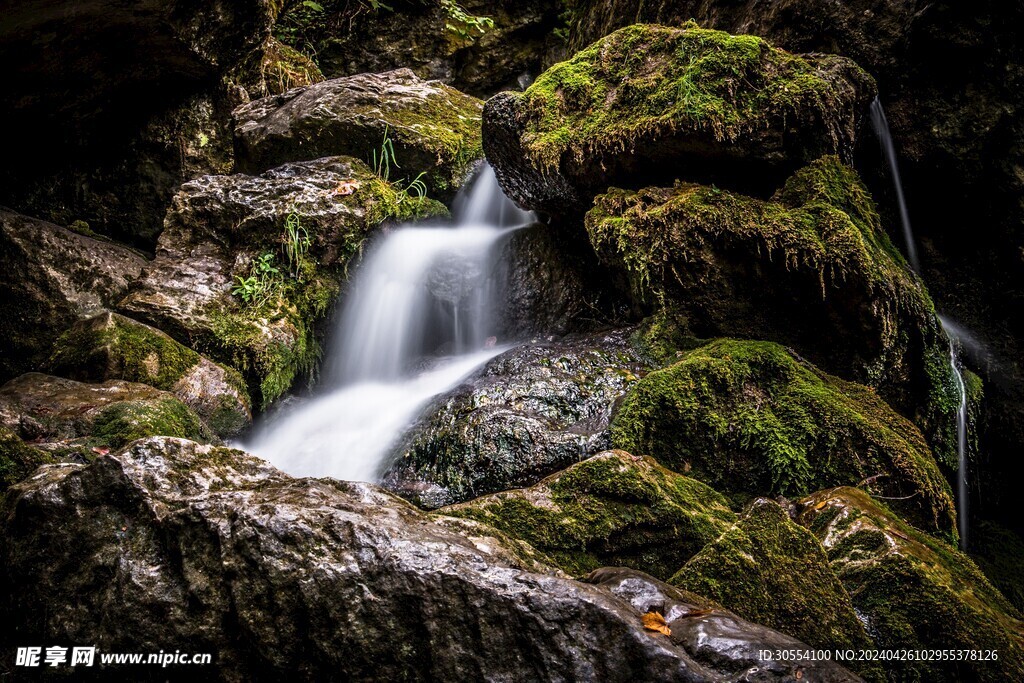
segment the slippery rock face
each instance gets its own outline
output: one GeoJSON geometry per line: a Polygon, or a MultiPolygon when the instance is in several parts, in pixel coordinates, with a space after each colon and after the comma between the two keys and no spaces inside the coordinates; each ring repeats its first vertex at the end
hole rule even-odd
{"type": "Polygon", "coordinates": [[[688,473],[720,491],[746,496],[753,494],[805,494],[828,486],[861,484],[892,500],[893,507],[923,530],[955,534],[956,512],[951,492],[918,428],[895,412],[870,389],[827,375],[774,343],[721,340],[691,351],[675,364],[648,374],[630,389],[614,419],[611,438],[616,447],[653,456],[668,467],[688,473]]]}
{"type": "Polygon", "coordinates": [[[791,521],[786,511],[775,502],[761,498],[753,502],[734,526],[700,550],[670,581],[674,585],[706,597],[756,622],[783,629],[814,647],[835,648],[871,648],[872,644],[856,614],[847,592],[831,570],[826,555],[817,539],[805,529],[791,521]]]}
{"type": "Polygon", "coordinates": [[[572,575],[579,576],[602,566],[622,566],[642,570],[664,580],[673,575],[685,561],[728,529],[735,518],[724,497],[702,483],[660,467],[653,459],[637,458],[623,451],[608,451],[582,461],[527,488],[499,493],[440,509],[438,513],[474,519],[498,529],[512,538],[524,540],[548,557],[549,561],[572,575]]]}
{"type": "Polygon", "coordinates": [[[560,18],[565,9],[559,0],[462,0],[458,4],[429,0],[398,0],[388,3],[388,9],[367,10],[365,6],[355,8],[342,0],[324,0],[322,13],[297,4],[284,12],[276,28],[276,34],[299,45],[311,46],[324,72],[333,77],[409,67],[421,78],[437,79],[479,97],[486,97],[500,90],[520,88],[520,81],[541,73],[550,54],[559,50],[565,41],[553,32],[563,24],[560,18]],[[468,22],[469,17],[485,17],[494,25],[477,27],[468,22]]]}
{"type": "Polygon", "coordinates": [[[94,314],[120,297],[142,269],[146,259],[125,247],[79,234],[58,226],[0,209],[0,269],[4,274],[0,288],[0,335],[5,349],[0,356],[0,380],[40,366],[56,337],[79,318],[94,314]]]}
{"type": "Polygon", "coordinates": [[[27,373],[0,386],[0,426],[21,438],[57,455],[65,457],[91,458],[94,452],[121,447],[134,440],[150,436],[171,436],[205,441],[210,439],[209,429],[193,411],[173,395],[143,384],[114,380],[98,384],[82,383],[38,373],[27,373]]]}
{"type": "MultiPolygon", "coordinates": [[[[590,576],[591,585],[531,569],[494,536],[465,537],[375,487],[327,480],[294,480],[242,452],[172,439],[139,441],[121,453],[99,457],[93,465],[47,467],[13,490],[4,501],[0,539],[0,638],[5,643],[39,641],[94,642],[101,651],[142,651],[154,646],[215,653],[219,676],[228,680],[289,676],[301,680],[455,680],[468,675],[484,680],[739,681],[756,669],[758,681],[789,680],[796,667],[759,660],[758,649],[805,648],[800,642],[720,610],[704,611],[684,593],[639,573],[616,569],[590,576]],[[660,610],[671,628],[671,636],[642,629],[641,615],[660,610]]],[[[801,666],[809,680],[856,681],[857,677],[831,663],[801,666]]]]}
{"type": "Polygon", "coordinates": [[[80,381],[99,382],[115,379],[144,383],[172,393],[189,406],[222,438],[234,437],[252,421],[250,401],[243,377],[234,369],[215,363],[177,342],[163,332],[115,313],[103,312],[91,318],[78,322],[57,340],[47,366],[48,372],[80,381]]]}
{"type": "Polygon", "coordinates": [[[490,493],[533,484],[549,474],[610,447],[608,428],[613,404],[637,378],[643,365],[625,342],[625,334],[618,332],[563,342],[525,345],[498,356],[445,396],[437,398],[394,450],[394,460],[383,476],[383,485],[424,507],[437,507],[490,493]]]}
{"type": "Polygon", "coordinates": [[[929,649],[940,648],[998,650],[998,660],[891,662],[891,677],[936,681],[1003,681],[1024,679],[1024,623],[1010,603],[992,586],[970,558],[941,541],[921,533],[906,524],[861,490],[845,487],[819,492],[801,501],[799,521],[817,536],[826,550],[832,569],[847,589],[858,612],[865,618],[868,631],[879,648],[929,649]]]}
{"type": "Polygon", "coordinates": [[[800,166],[826,154],[851,155],[862,116],[874,94],[874,81],[850,60],[826,55],[794,55],[778,50],[761,39],[699,29],[694,25],[683,29],[638,25],[620,30],[542,74],[523,94],[503,93],[486,102],[484,117],[484,147],[505,191],[522,207],[560,215],[586,212],[593,197],[611,187],[635,187],[685,178],[763,191],[800,166]]]}
{"type": "Polygon", "coordinates": [[[407,68],[379,74],[362,74],[318,83],[245,104],[234,111],[236,160],[239,170],[257,173],[286,162],[341,155],[354,157],[379,164],[384,153],[395,156],[384,163],[392,178],[415,179],[422,173],[430,195],[450,199],[464,182],[474,164],[482,157],[480,134],[481,102],[436,81],[423,81],[407,68]],[[385,138],[390,140],[391,150],[381,151],[385,138]]]}
{"type": "Polygon", "coordinates": [[[826,371],[869,386],[921,428],[940,461],[955,470],[955,416],[960,396],[948,362],[948,345],[926,291],[888,240],[874,205],[855,172],[834,157],[825,157],[793,174],[768,202],[702,185],[687,184],[636,191],[612,190],[598,198],[586,218],[586,228],[598,256],[624,272],[640,305],[657,303],[676,312],[696,337],[733,336],[777,341],[788,345],[826,371]]]}
{"type": "Polygon", "coordinates": [[[150,323],[215,360],[237,368],[246,376],[255,399],[264,408],[310,371],[319,354],[318,327],[329,315],[348,261],[358,253],[365,238],[383,222],[444,214],[445,208],[434,201],[417,199],[383,181],[361,162],[344,156],[284,165],[260,175],[206,176],[182,185],[168,213],[155,259],[120,303],[118,309],[150,323]],[[298,241],[306,244],[304,255],[288,259],[289,248],[298,241]]]}

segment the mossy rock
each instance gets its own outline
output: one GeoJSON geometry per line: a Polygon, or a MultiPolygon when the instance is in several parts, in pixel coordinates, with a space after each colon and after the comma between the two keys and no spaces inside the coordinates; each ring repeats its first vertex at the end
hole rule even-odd
{"type": "Polygon", "coordinates": [[[665,466],[684,472],[742,501],[745,496],[774,494],[803,495],[822,488],[863,483],[876,492],[895,499],[892,504],[922,529],[954,536],[957,518],[951,492],[917,427],[894,411],[870,389],[827,375],[775,343],[722,339],[690,352],[674,365],[649,373],[629,391],[613,421],[612,437],[615,447],[653,456],[665,466]]]}
{"type": "MultiPolygon", "coordinates": [[[[846,590],[832,572],[826,555],[817,539],[804,528],[791,521],[786,511],[775,502],[760,497],[751,504],[734,526],[691,558],[668,582],[715,601],[746,619],[774,628],[793,636],[813,647],[848,649],[872,648],[872,643],[857,616],[846,590]]],[[[859,672],[876,680],[884,680],[880,670],[871,666],[859,672]]]]}
{"type": "Polygon", "coordinates": [[[249,397],[244,378],[235,369],[212,362],[158,330],[115,313],[105,312],[77,323],[57,340],[47,366],[48,372],[80,381],[100,382],[117,379],[148,384],[158,389],[170,392],[187,404],[222,438],[234,437],[252,421],[249,397]]]}
{"type": "Polygon", "coordinates": [[[849,593],[877,648],[925,651],[935,649],[997,651],[998,660],[914,661],[887,661],[890,680],[1003,682],[1024,680],[1024,622],[1011,604],[988,580],[969,557],[944,542],[914,529],[881,503],[859,489],[844,487],[816,493],[801,501],[798,521],[810,530],[824,545],[832,568],[849,593]]]}
{"type": "Polygon", "coordinates": [[[487,496],[438,510],[438,514],[470,518],[493,526],[513,538],[523,540],[548,557],[552,563],[573,575],[581,575],[603,566],[624,566],[639,569],[662,579],[671,576],[691,556],[728,529],[736,518],[723,497],[706,485],[663,468],[650,459],[636,458],[622,451],[609,451],[589,458],[530,487],[487,496]]]}
{"type": "Polygon", "coordinates": [[[51,463],[55,461],[54,457],[43,449],[37,448],[25,443],[14,431],[6,427],[0,427],[0,495],[12,485],[24,479],[30,475],[41,465],[51,463]]]}
{"type": "Polygon", "coordinates": [[[285,165],[257,176],[205,176],[184,184],[172,202],[158,246],[157,257],[119,305],[119,309],[168,333],[187,346],[242,373],[258,408],[266,408],[299,381],[311,377],[320,356],[320,340],[351,260],[361,253],[363,243],[381,224],[447,215],[447,209],[436,201],[418,198],[383,180],[357,159],[333,157],[285,165]],[[308,235],[308,247],[301,259],[288,263],[289,225],[294,229],[297,221],[299,239],[308,235]],[[241,296],[240,280],[255,277],[249,302],[241,296]],[[262,258],[274,270],[258,273],[256,262],[262,258]]]}
{"type": "Polygon", "coordinates": [[[119,448],[134,440],[150,436],[169,436],[208,444],[214,437],[210,429],[192,409],[173,395],[146,385],[118,380],[101,383],[86,383],[35,373],[28,373],[6,383],[0,389],[0,426],[57,458],[80,461],[92,459],[95,453],[119,448]]]}
{"type": "Polygon", "coordinates": [[[1020,534],[991,521],[983,520],[973,527],[970,539],[969,554],[986,576],[1015,607],[1019,613],[1024,614],[1024,541],[1020,534]]]}
{"type": "Polygon", "coordinates": [[[273,95],[281,94],[293,88],[315,84],[323,81],[324,77],[316,63],[308,57],[295,49],[271,36],[264,45],[261,67],[263,80],[267,91],[273,95]]]}
{"type": "Polygon", "coordinates": [[[430,196],[447,200],[454,197],[475,164],[483,157],[480,126],[483,102],[436,81],[423,81],[407,68],[382,73],[357,75],[326,81],[251,102],[234,110],[236,161],[239,169],[254,174],[283,163],[339,155],[357,157],[387,172],[392,179],[410,181],[421,176],[430,196]]]}
{"type": "Polygon", "coordinates": [[[823,157],[792,175],[769,202],[709,186],[681,183],[673,187],[629,191],[613,189],[598,198],[586,218],[586,228],[597,255],[628,278],[637,306],[670,315],[691,336],[704,338],[728,336],[771,340],[786,344],[824,370],[877,389],[882,397],[921,428],[940,461],[955,469],[955,417],[960,395],[949,362],[948,342],[941,330],[929,295],[888,239],[871,197],[854,170],[835,157],[823,157]]]}
{"type": "Polygon", "coordinates": [[[502,93],[487,102],[484,113],[484,147],[507,193],[522,206],[559,215],[587,210],[592,198],[610,186],[639,187],[680,177],[763,189],[774,186],[795,169],[827,153],[850,158],[861,119],[876,90],[872,78],[848,59],[832,55],[794,55],[774,47],[759,37],[702,29],[691,23],[683,28],[639,24],[618,30],[542,74],[524,93],[502,93]]]}

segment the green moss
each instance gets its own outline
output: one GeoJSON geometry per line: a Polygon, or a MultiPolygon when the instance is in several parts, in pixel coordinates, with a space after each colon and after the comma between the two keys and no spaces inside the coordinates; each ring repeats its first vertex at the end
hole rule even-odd
{"type": "MultiPolygon", "coordinates": [[[[828,559],[818,540],[805,529],[794,523],[779,505],[766,499],[757,499],[733,527],[697,553],[669,582],[716,601],[744,618],[785,632],[814,647],[841,648],[871,648],[872,644],[856,614],[848,594],[829,567],[828,559]]],[[[872,678],[881,679],[881,671],[874,670],[872,678]]]]}
{"type": "Polygon", "coordinates": [[[652,456],[668,467],[689,473],[719,490],[740,494],[801,494],[837,484],[855,485],[872,477],[871,489],[900,500],[893,503],[923,528],[954,534],[955,512],[951,494],[918,429],[893,411],[870,389],[832,377],[798,360],[777,343],[719,340],[690,352],[674,365],[648,374],[630,390],[613,420],[612,437],[615,447],[652,456]]]}
{"type": "Polygon", "coordinates": [[[626,566],[640,569],[660,578],[671,576],[689,557],[728,528],[735,518],[722,496],[701,483],[665,469],[650,460],[637,460],[622,451],[597,455],[548,478],[533,487],[489,496],[439,510],[439,514],[476,519],[528,544],[549,557],[554,564],[577,576],[602,566],[626,566]]]}
{"type": "Polygon", "coordinates": [[[980,521],[972,531],[970,547],[970,555],[991,582],[1013,605],[1020,614],[1024,614],[1024,539],[1018,534],[991,521],[980,521]]]}
{"type": "Polygon", "coordinates": [[[4,492],[12,485],[31,475],[40,465],[55,462],[53,456],[45,451],[28,445],[15,434],[8,429],[0,427],[0,493],[4,492]]]}
{"type": "Polygon", "coordinates": [[[111,448],[119,448],[135,440],[151,436],[164,436],[188,439],[201,442],[208,442],[210,438],[207,428],[190,408],[172,396],[155,401],[124,401],[112,404],[99,412],[93,422],[91,438],[111,448]]]}
{"type": "Polygon", "coordinates": [[[305,55],[274,38],[270,38],[264,48],[262,66],[262,74],[268,91],[272,94],[282,93],[293,88],[317,83],[326,79],[315,62],[305,55]]]}
{"type": "MultiPolygon", "coordinates": [[[[567,155],[579,162],[598,154],[628,151],[640,136],[686,130],[706,132],[718,140],[730,141],[805,118],[810,111],[821,117],[842,107],[848,82],[828,68],[841,59],[822,55],[809,60],[774,48],[761,38],[701,29],[690,23],[684,30],[650,25],[636,25],[620,29],[544,73],[522,96],[526,151],[539,166],[554,167],[567,155]]],[[[825,128],[835,144],[843,138],[840,120],[825,120],[825,128]]],[[[851,64],[844,63],[844,68],[866,82],[871,78],[851,64]]]]}
{"type": "Polygon", "coordinates": [[[820,492],[802,501],[801,523],[810,529],[825,545],[832,568],[847,589],[858,612],[866,619],[868,630],[878,648],[998,650],[997,661],[910,661],[889,663],[891,680],[954,681],[968,680],[993,681],[1024,680],[1024,625],[1010,603],[993,587],[970,558],[944,542],[912,528],[882,504],[858,489],[842,488],[820,492]]]}

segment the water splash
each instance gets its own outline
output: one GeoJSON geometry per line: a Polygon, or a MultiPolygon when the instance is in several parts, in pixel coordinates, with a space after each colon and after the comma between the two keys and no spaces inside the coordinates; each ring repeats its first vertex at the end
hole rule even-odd
{"type": "Polygon", "coordinates": [[[243,448],[263,457],[282,469],[297,476],[328,476],[348,480],[375,481],[389,449],[432,397],[448,390],[501,350],[489,333],[497,292],[492,275],[499,241],[512,230],[532,222],[532,215],[518,209],[501,191],[492,169],[488,165],[475,180],[470,191],[457,198],[454,226],[404,226],[389,233],[372,246],[356,273],[341,312],[325,366],[325,383],[318,395],[281,416],[262,425],[243,448]]]}
{"type": "Polygon", "coordinates": [[[898,204],[908,261],[915,272],[920,272],[920,265],[915,241],[909,217],[909,213],[904,195],[895,147],[883,106],[877,96],[870,105],[870,114],[873,128],[878,138],[892,177],[898,204]]]}

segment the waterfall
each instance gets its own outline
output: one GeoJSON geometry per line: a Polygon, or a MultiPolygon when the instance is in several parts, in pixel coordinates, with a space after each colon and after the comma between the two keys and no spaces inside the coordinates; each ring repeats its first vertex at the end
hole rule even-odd
{"type": "Polygon", "coordinates": [[[875,97],[870,106],[870,114],[873,128],[879,140],[883,154],[886,159],[894,185],[908,260],[914,271],[920,273],[920,265],[901,180],[895,148],[884,109],[879,98],[875,97]]]}
{"type": "Polygon", "coordinates": [[[532,215],[517,208],[501,191],[492,169],[486,165],[469,190],[456,199],[454,225],[406,225],[391,231],[373,244],[356,272],[341,309],[325,363],[324,384],[315,396],[283,415],[262,425],[243,447],[295,476],[328,476],[348,480],[375,481],[389,449],[431,398],[448,390],[501,350],[490,332],[497,291],[492,278],[497,243],[512,230],[532,222],[532,215]]]}
{"type": "MultiPolygon", "coordinates": [[[[950,343],[950,363],[960,396],[957,418],[957,454],[958,458],[957,495],[958,527],[961,549],[967,549],[969,503],[967,481],[968,468],[966,442],[967,438],[967,399],[966,388],[957,353],[958,345],[963,334],[959,327],[940,315],[939,322],[950,343]]],[[[893,181],[908,260],[914,271],[920,274],[920,265],[901,180],[895,148],[884,109],[877,96],[870,105],[872,126],[878,138],[893,181]]]]}

